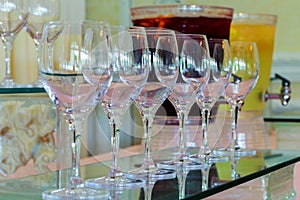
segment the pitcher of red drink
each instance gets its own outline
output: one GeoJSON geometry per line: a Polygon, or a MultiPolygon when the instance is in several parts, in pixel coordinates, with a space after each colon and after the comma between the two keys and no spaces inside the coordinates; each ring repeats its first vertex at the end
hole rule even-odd
{"type": "Polygon", "coordinates": [[[197,34],[205,34],[209,40],[209,38],[220,38],[229,39],[231,22],[233,17],[233,10],[232,8],[216,6],[204,5],[191,5],[173,4],[168,5],[160,5],[144,6],[131,8],[131,15],[132,23],[137,26],[150,27],[158,27],[171,29],[182,33],[197,34]]]}

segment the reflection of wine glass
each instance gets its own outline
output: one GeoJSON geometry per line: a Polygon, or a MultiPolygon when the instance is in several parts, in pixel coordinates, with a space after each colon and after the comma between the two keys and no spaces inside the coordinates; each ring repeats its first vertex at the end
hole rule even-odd
{"type": "MultiPolygon", "coordinates": [[[[28,32],[31,38],[32,38],[38,55],[40,50],[40,42],[42,34],[43,27],[45,23],[51,21],[58,20],[58,19],[60,15],[60,0],[29,0],[28,3],[28,9],[29,15],[27,23],[25,26],[26,31],[28,32]]],[[[39,75],[36,80],[33,84],[35,86],[39,86],[41,85],[39,75]]],[[[38,62],[39,64],[39,59],[38,62]]]]}
{"type": "Polygon", "coordinates": [[[141,91],[135,100],[135,102],[141,114],[144,126],[145,142],[145,156],[141,167],[128,173],[128,177],[138,178],[146,180],[146,185],[144,188],[145,194],[146,192],[145,198],[151,199],[152,189],[156,180],[175,178],[176,174],[173,170],[162,169],[158,169],[153,160],[150,151],[151,128],[155,114],[158,109],[166,99],[170,93],[175,83],[178,76],[178,50],[175,33],[171,30],[165,30],[153,28],[149,29],[147,27],[146,32],[150,52],[149,59],[150,57],[151,66],[146,84],[143,87],[141,91]]]}
{"type": "Polygon", "coordinates": [[[131,103],[135,99],[143,85],[146,82],[149,71],[149,63],[147,62],[148,48],[145,30],[143,27],[110,26],[111,35],[110,40],[112,44],[113,60],[113,69],[114,73],[112,82],[105,95],[101,104],[105,111],[110,122],[112,134],[111,133],[112,156],[112,162],[109,173],[106,176],[94,179],[90,179],[86,181],[86,186],[93,188],[103,188],[111,190],[116,188],[119,190],[129,188],[143,187],[143,183],[141,180],[131,179],[125,177],[118,164],[118,158],[120,138],[120,127],[121,121],[131,103]]]}
{"type": "Polygon", "coordinates": [[[51,29],[57,30],[53,24],[47,22],[44,28],[41,43],[43,44],[39,55],[40,61],[39,69],[42,82],[46,91],[51,99],[64,116],[68,125],[70,134],[73,134],[72,151],[72,163],[70,180],[65,188],[56,190],[46,191],[43,194],[43,198],[50,199],[98,199],[108,195],[106,192],[85,188],[80,172],[80,137],[83,131],[83,126],[88,116],[97,104],[96,95],[101,94],[106,90],[110,83],[112,75],[111,67],[109,64],[109,48],[108,42],[109,30],[108,25],[90,21],[76,21],[72,22],[65,22],[57,23],[60,27],[60,31],[53,43],[53,53],[54,58],[49,58],[48,45],[45,44],[54,31],[51,29]],[[49,65],[49,60],[53,59],[53,65],[49,65]]]}
{"type": "Polygon", "coordinates": [[[237,124],[238,117],[238,113],[241,109],[245,99],[254,87],[256,84],[258,78],[259,66],[258,53],[257,48],[255,42],[249,42],[235,41],[230,43],[231,54],[232,60],[232,74],[229,82],[225,90],[225,97],[228,103],[230,104],[232,121],[231,128],[232,130],[230,143],[228,148],[217,149],[214,153],[221,155],[233,155],[238,156],[253,155],[256,153],[255,150],[246,149],[241,147],[238,143],[237,124]]]}
{"type": "Polygon", "coordinates": [[[0,35],[2,40],[5,53],[5,63],[6,67],[4,80],[0,84],[1,87],[15,87],[16,85],[12,79],[11,68],[11,53],[14,41],[17,35],[22,29],[25,25],[28,17],[28,13],[25,7],[25,0],[0,0],[0,35]]]}
{"type": "Polygon", "coordinates": [[[208,129],[211,110],[217,101],[223,94],[228,83],[231,73],[231,67],[230,48],[228,40],[224,39],[208,39],[211,55],[210,64],[210,76],[207,84],[202,91],[201,90],[197,96],[197,100],[196,101],[201,110],[202,120],[202,142],[199,153],[195,155],[191,156],[191,158],[196,159],[200,161],[206,161],[206,163],[220,161],[227,161],[229,157],[223,157],[215,155],[212,151],[208,143],[208,129]]]}
{"type": "Polygon", "coordinates": [[[200,169],[204,166],[200,163],[194,162],[191,160],[186,152],[186,137],[185,128],[187,119],[191,106],[194,104],[199,87],[202,87],[202,84],[206,84],[206,80],[209,74],[207,62],[209,59],[209,55],[207,39],[205,35],[197,34],[176,34],[179,49],[181,53],[180,62],[180,72],[175,85],[169,96],[170,102],[174,105],[179,121],[179,151],[176,156],[175,160],[159,162],[157,167],[176,170],[179,186],[179,197],[182,199],[185,195],[185,181],[189,170],[195,170],[200,169]],[[198,80],[201,76],[203,81],[192,81],[190,78],[197,78],[195,77],[190,77],[192,71],[198,71],[198,80]]]}

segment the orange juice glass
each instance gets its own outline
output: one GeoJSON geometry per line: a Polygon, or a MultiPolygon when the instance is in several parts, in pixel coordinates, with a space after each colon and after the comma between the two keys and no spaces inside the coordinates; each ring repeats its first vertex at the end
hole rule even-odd
{"type": "Polygon", "coordinates": [[[255,87],[252,91],[247,97],[244,105],[242,109],[245,110],[253,110],[260,111],[264,109],[265,105],[264,99],[264,95],[269,86],[271,69],[272,67],[272,61],[274,46],[277,19],[277,15],[265,14],[243,13],[235,13],[231,24],[230,37],[230,41],[255,41],[257,45],[259,56],[260,67],[259,78],[257,83],[255,87]]]}

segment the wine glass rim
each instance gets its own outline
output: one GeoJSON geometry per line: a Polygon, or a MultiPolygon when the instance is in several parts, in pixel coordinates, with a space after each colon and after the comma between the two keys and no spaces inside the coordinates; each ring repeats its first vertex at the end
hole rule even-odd
{"type": "Polygon", "coordinates": [[[97,25],[96,24],[105,26],[109,26],[109,23],[107,21],[101,20],[90,20],[84,19],[78,20],[66,19],[68,20],[63,20],[59,19],[61,20],[52,20],[45,23],[45,26],[49,25],[50,23],[50,25],[57,24],[77,24],[88,23],[93,24],[97,25]]]}

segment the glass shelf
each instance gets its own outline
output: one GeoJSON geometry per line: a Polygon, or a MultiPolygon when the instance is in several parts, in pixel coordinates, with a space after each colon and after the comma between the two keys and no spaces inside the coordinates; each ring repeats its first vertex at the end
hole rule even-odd
{"type": "MultiPolygon", "coordinates": [[[[237,170],[241,177],[231,181],[231,170],[229,162],[219,163],[211,167],[209,183],[214,186],[205,191],[201,191],[201,171],[193,171],[189,173],[186,188],[186,199],[199,199],[204,198],[236,186],[254,179],[260,177],[289,166],[294,166],[292,165],[300,160],[300,152],[295,151],[275,150],[258,150],[256,156],[250,157],[244,157],[239,160],[237,164],[237,170]]],[[[64,182],[59,175],[64,173],[67,170],[62,170],[28,177],[11,180],[0,179],[0,200],[5,199],[18,199],[27,200],[41,199],[41,195],[42,191],[52,188],[56,188],[58,183],[64,182]]],[[[178,186],[177,179],[173,179],[156,182],[153,192],[153,199],[178,199],[178,186]]],[[[109,161],[82,166],[82,174],[84,179],[102,176],[107,173],[109,161]]],[[[123,168],[130,168],[139,166],[143,159],[143,155],[135,155],[133,156],[125,157],[120,159],[120,163],[123,168]]],[[[121,199],[129,200],[143,199],[143,193],[141,188],[128,190],[122,194],[121,199]]],[[[155,154],[157,159],[158,154],[161,160],[166,152],[164,150],[155,154]]],[[[267,187],[270,188],[271,184],[267,187]]]]}
{"type": "Polygon", "coordinates": [[[20,87],[16,88],[0,88],[0,94],[8,94],[25,93],[45,93],[45,91],[43,87],[20,87]]]}

